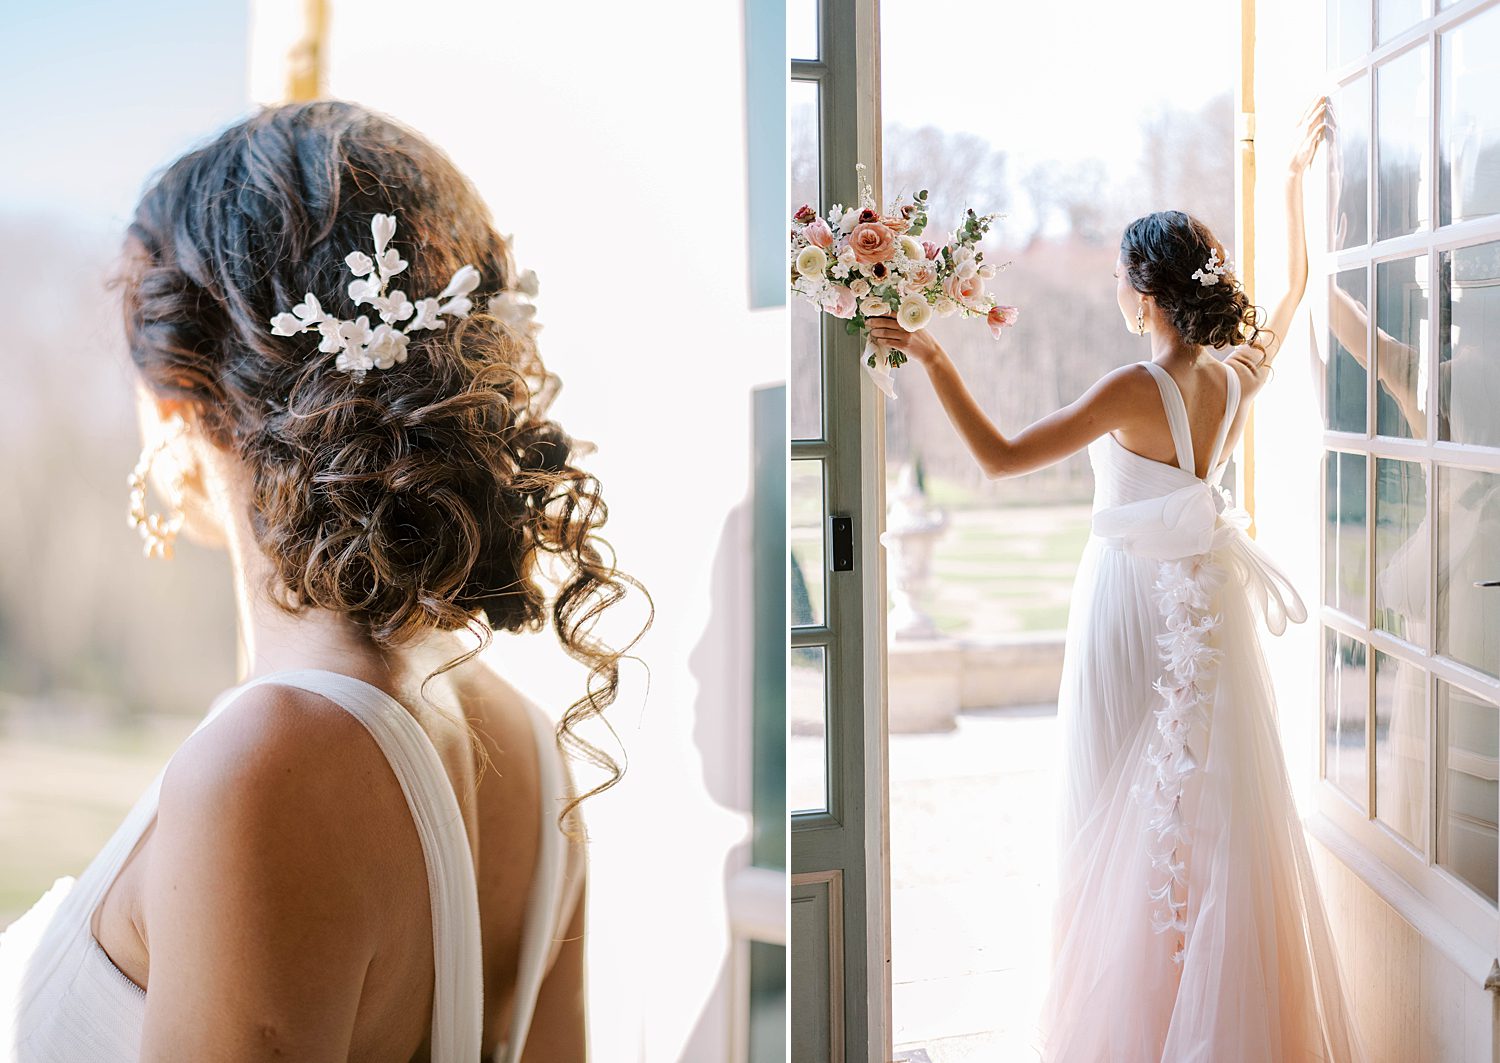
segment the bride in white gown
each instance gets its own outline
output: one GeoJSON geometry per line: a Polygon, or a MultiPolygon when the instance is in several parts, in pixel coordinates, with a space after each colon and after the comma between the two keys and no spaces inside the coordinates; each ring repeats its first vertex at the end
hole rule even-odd
{"type": "Polygon", "coordinates": [[[1275,635],[1307,613],[1293,588],[1245,531],[1249,518],[1233,507],[1219,479],[1303,294],[1307,273],[1301,179],[1327,129],[1326,99],[1305,114],[1303,138],[1287,172],[1291,287],[1263,328],[1211,232],[1188,214],[1168,210],[1138,219],[1126,228],[1116,271],[1120,309],[1131,331],[1151,337],[1152,359],[1110,372],[1077,401],[1015,434],[1004,434],[979,408],[939,344],[927,332],[906,333],[889,318],[874,324],[873,339],[922,363],[949,417],[987,475],[1020,476],[1087,447],[1096,477],[1093,524],[1072,597],[1059,707],[1064,774],[1052,981],[1042,1017],[1042,1055],[1047,1061],[1213,1063],[1363,1059],[1279,745],[1272,688],[1256,630],[1259,616],[1275,635]],[[1209,349],[1231,349],[1221,363],[1209,349]]]}

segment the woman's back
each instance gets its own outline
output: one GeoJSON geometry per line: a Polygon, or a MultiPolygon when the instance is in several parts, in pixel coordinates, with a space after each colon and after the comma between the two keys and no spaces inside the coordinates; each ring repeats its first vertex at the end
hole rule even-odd
{"type": "Polygon", "coordinates": [[[38,905],[51,927],[23,926],[6,951],[7,974],[21,982],[13,1036],[18,1059],[74,1059],[79,1046],[108,1047],[98,1058],[181,1057],[199,1050],[194,1023],[254,1030],[261,1043],[239,1049],[329,1059],[330,1046],[299,1040],[298,1009],[348,1001],[347,1026],[334,1032],[354,1060],[471,1059],[466,1040],[493,1049],[505,1040],[526,1044],[528,1059],[582,1059],[580,851],[559,832],[556,819],[571,790],[548,723],[513,687],[473,666],[434,680],[426,692],[439,709],[419,701],[420,677],[381,684],[323,671],[279,673],[266,682],[226,692],[208,721],[181,748],[161,780],[159,805],[153,788],[60,905],[38,905]],[[358,992],[340,997],[338,982],[354,973],[358,992]],[[455,718],[471,722],[481,754],[455,718]]]}

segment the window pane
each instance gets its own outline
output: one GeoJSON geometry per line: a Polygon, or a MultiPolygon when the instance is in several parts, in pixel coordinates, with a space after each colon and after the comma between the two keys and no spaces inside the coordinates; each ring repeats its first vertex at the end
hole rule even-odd
{"type": "Polygon", "coordinates": [[[1447,328],[1440,327],[1438,433],[1441,440],[1500,447],[1500,317],[1500,241],[1442,253],[1439,262],[1439,323],[1448,322],[1447,328]]]}
{"type": "Polygon", "coordinates": [[[1363,643],[1325,628],[1324,697],[1325,737],[1324,776],[1353,800],[1362,809],[1366,807],[1368,794],[1366,733],[1367,697],[1366,649],[1363,643]]]}
{"type": "Polygon", "coordinates": [[[1377,381],[1376,434],[1406,438],[1426,438],[1427,387],[1430,364],[1426,326],[1429,301],[1427,255],[1381,263],[1376,266],[1377,347],[1375,352],[1377,381]]]}
{"type": "Polygon", "coordinates": [[[1365,592],[1366,580],[1366,459],[1363,455],[1329,452],[1325,457],[1325,575],[1324,602],[1362,622],[1366,616],[1365,592]]]}
{"type": "Polygon", "coordinates": [[[1445,467],[1439,468],[1438,493],[1438,562],[1436,587],[1438,651],[1491,675],[1500,676],[1500,588],[1475,588],[1475,582],[1500,579],[1500,474],[1445,467]]]}
{"type": "Polygon", "coordinates": [[[1429,91],[1427,46],[1423,44],[1402,54],[1376,70],[1376,141],[1377,163],[1376,193],[1377,239],[1406,235],[1428,225],[1428,111],[1429,91]]]}
{"type": "Polygon", "coordinates": [[[1438,828],[1436,861],[1495,903],[1497,894],[1497,772],[1500,738],[1495,707],[1441,681],[1437,682],[1438,768],[1438,828]]]}
{"type": "MultiPolygon", "coordinates": [[[[822,437],[822,363],[820,314],[809,302],[795,295],[791,300],[790,425],[792,439],[817,439],[822,437]]],[[[820,183],[818,86],[816,82],[792,81],[790,92],[791,180],[790,201],[794,210],[805,203],[820,209],[820,183]]]]}
{"type": "Polygon", "coordinates": [[[1337,67],[1365,54],[1370,49],[1371,11],[1371,0],[1328,0],[1327,11],[1327,62],[1329,67],[1337,67]]]}
{"type": "Polygon", "coordinates": [[[762,942],[750,942],[749,1052],[748,1063],[786,1063],[786,947],[762,942]]]}
{"type": "Polygon", "coordinates": [[[1500,212],[1500,8],[1490,8],[1443,35],[1441,49],[1440,223],[1445,224],[1500,212]]]}
{"type": "Polygon", "coordinates": [[[1335,250],[1363,245],[1369,241],[1368,220],[1369,189],[1368,152],[1370,141],[1370,82],[1368,77],[1362,76],[1332,93],[1332,105],[1336,125],[1329,155],[1329,248],[1335,250]]]}
{"type": "Polygon", "coordinates": [[[1368,355],[1368,315],[1367,274],[1363,266],[1338,273],[1329,282],[1329,356],[1325,384],[1325,412],[1327,427],[1334,431],[1365,433],[1367,417],[1366,367],[1368,355]]]}
{"type": "Polygon", "coordinates": [[[794,60],[815,60],[819,58],[818,24],[820,3],[816,0],[787,0],[786,9],[787,31],[787,48],[789,57],[794,60]]]}
{"type": "Polygon", "coordinates": [[[1411,27],[1422,17],[1422,0],[1377,0],[1377,36],[1380,43],[1390,40],[1402,31],[1411,27]]]}
{"type": "Polygon", "coordinates": [[[788,777],[788,808],[793,813],[825,810],[828,804],[827,789],[828,770],[826,650],[822,647],[793,647],[790,652],[790,667],[788,671],[788,726],[790,735],[788,777]]]}
{"type": "Polygon", "coordinates": [[[789,503],[788,520],[791,574],[791,594],[790,613],[793,626],[822,626],[826,621],[825,575],[823,462],[815,459],[792,461],[788,489],[789,503]]]}
{"type": "Polygon", "coordinates": [[[1427,815],[1427,760],[1426,673],[1422,668],[1377,651],[1375,655],[1375,752],[1377,817],[1421,851],[1425,851],[1427,815]]]}
{"type": "Polygon", "coordinates": [[[1375,626],[1426,649],[1426,601],[1429,572],[1425,494],[1426,478],[1419,463],[1381,458],[1376,463],[1375,535],[1375,626]]]}

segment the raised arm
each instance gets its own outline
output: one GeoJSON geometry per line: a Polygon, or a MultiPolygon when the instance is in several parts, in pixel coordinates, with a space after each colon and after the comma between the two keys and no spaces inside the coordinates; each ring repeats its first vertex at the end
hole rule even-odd
{"type": "Polygon", "coordinates": [[[1147,371],[1136,365],[1121,367],[1102,378],[1073,403],[1037,421],[1010,437],[1004,434],[973,397],[946,351],[926,329],[909,334],[893,318],[883,317],[869,319],[870,335],[881,345],[900,350],[924,366],[946,414],[985,474],[992,478],[1018,476],[1051,465],[1080,450],[1102,434],[1129,426],[1131,421],[1158,393],[1147,371]]]}
{"type": "Polygon", "coordinates": [[[1308,263],[1304,211],[1303,178],[1316,153],[1319,144],[1328,138],[1333,124],[1329,99],[1325,96],[1315,101],[1302,116],[1300,141],[1288,165],[1285,188],[1288,260],[1288,290],[1274,308],[1265,327],[1270,334],[1257,340],[1254,346],[1263,352],[1260,365],[1268,365],[1278,353],[1305,292],[1308,276],[1308,263]]]}

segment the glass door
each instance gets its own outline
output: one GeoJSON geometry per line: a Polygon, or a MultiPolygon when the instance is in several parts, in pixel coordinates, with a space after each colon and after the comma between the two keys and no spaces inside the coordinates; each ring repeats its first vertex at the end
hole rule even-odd
{"type": "MultiPolygon", "coordinates": [[[[791,978],[793,1062],[884,1061],[889,1055],[889,966],[885,830],[883,569],[878,540],[882,522],[883,414],[878,393],[861,371],[859,339],[799,299],[792,299],[789,405],[791,460],[789,475],[790,622],[788,796],[792,821],[791,978]]],[[[856,203],[856,163],[878,164],[875,104],[875,0],[804,0],[789,5],[791,203],[825,210],[834,203],[856,203]]]]}

